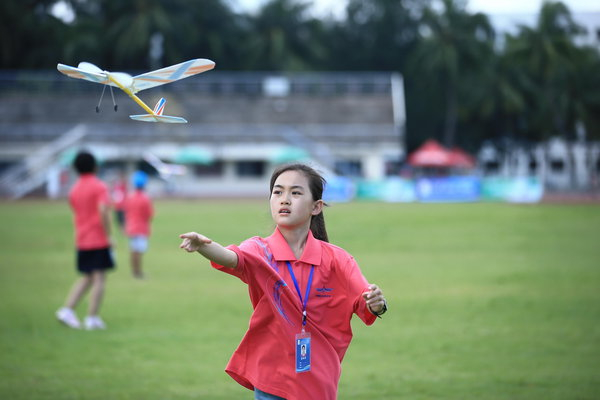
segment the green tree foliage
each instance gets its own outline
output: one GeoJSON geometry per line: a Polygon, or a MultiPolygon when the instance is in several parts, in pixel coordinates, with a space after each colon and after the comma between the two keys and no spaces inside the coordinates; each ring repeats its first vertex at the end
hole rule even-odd
{"type": "Polygon", "coordinates": [[[48,66],[48,60],[52,60],[61,53],[61,45],[66,39],[66,27],[64,23],[55,17],[50,12],[55,0],[8,0],[0,2],[0,67],[6,69],[29,68],[44,68],[48,66]]]}
{"type": "Polygon", "coordinates": [[[416,18],[428,1],[403,0],[350,0],[347,7],[347,16],[345,20],[330,24],[328,36],[329,64],[328,69],[346,71],[365,70],[388,71],[398,71],[402,70],[407,58],[407,54],[416,42],[418,22],[416,18]]]}
{"type": "Polygon", "coordinates": [[[321,23],[307,14],[308,4],[290,0],[272,0],[261,8],[255,17],[249,19],[249,37],[246,64],[251,70],[297,71],[313,69],[323,51],[321,44],[315,38],[321,33],[321,23]]]}
{"type": "Polygon", "coordinates": [[[486,16],[482,14],[469,14],[465,9],[465,3],[458,0],[443,0],[443,9],[440,13],[429,7],[425,9],[421,31],[422,36],[411,58],[411,70],[433,83],[437,89],[435,94],[443,98],[443,141],[448,146],[455,145],[457,124],[460,112],[469,116],[467,111],[462,110],[465,96],[472,96],[470,86],[482,79],[483,67],[492,55],[494,32],[486,16]]]}
{"type": "Polygon", "coordinates": [[[600,89],[597,76],[599,55],[597,49],[575,45],[575,39],[584,31],[574,21],[567,7],[562,3],[544,3],[539,16],[537,24],[534,28],[522,27],[517,37],[508,36],[506,54],[527,74],[531,84],[524,88],[523,92],[527,102],[527,124],[519,135],[540,140],[556,135],[572,138],[579,122],[584,123],[592,137],[598,137],[598,123],[597,119],[599,103],[596,94],[600,89]]]}
{"type": "Polygon", "coordinates": [[[65,57],[67,61],[75,62],[83,58],[113,69],[146,69],[168,64],[178,63],[185,59],[202,57],[223,60],[223,67],[232,66],[238,58],[234,47],[239,44],[241,35],[235,14],[220,0],[207,0],[191,3],[185,0],[141,0],[131,1],[109,0],[97,0],[75,1],[70,2],[76,13],[77,17],[72,29],[72,39],[65,47],[65,57]],[[153,40],[158,50],[154,57],[150,56],[153,40]]]}
{"type": "Polygon", "coordinates": [[[600,138],[600,56],[598,48],[578,45],[577,40],[582,30],[574,21],[569,9],[562,2],[544,1],[535,27],[522,26],[516,34],[506,36],[499,47],[487,16],[466,11],[465,0],[349,0],[344,19],[316,18],[310,14],[312,3],[307,0],[269,0],[254,14],[235,14],[228,0],[130,0],[9,0],[0,2],[0,69],[54,69],[57,62],[72,64],[85,60],[112,70],[145,70],[203,56],[215,60],[219,70],[322,71],[397,71],[403,73],[407,103],[407,143],[410,150],[432,136],[441,139],[448,145],[458,144],[473,150],[483,141],[505,138],[522,142],[540,141],[557,134],[572,139],[580,126],[584,126],[588,138],[600,138]],[[53,7],[60,2],[71,6],[75,19],[66,23],[52,15],[53,7]]]}

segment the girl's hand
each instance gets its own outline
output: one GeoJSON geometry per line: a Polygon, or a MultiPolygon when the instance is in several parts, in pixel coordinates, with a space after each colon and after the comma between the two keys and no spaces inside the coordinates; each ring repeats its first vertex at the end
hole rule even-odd
{"type": "Polygon", "coordinates": [[[202,235],[195,232],[189,232],[180,235],[179,237],[183,240],[179,247],[189,252],[195,252],[205,245],[212,243],[212,240],[202,235]]]}
{"type": "Polygon", "coordinates": [[[371,284],[369,287],[369,291],[363,293],[363,297],[372,313],[376,315],[383,314],[385,308],[387,308],[385,298],[381,289],[375,284],[371,284]]]}

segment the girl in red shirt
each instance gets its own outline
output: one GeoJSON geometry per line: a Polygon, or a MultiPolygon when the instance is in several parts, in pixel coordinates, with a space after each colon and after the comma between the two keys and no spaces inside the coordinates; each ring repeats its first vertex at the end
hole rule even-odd
{"type": "Polygon", "coordinates": [[[226,372],[239,383],[255,392],[255,399],[276,399],[299,400],[311,399],[334,400],[337,396],[337,387],[341,372],[341,363],[352,337],[350,322],[352,315],[357,314],[368,326],[388,309],[381,288],[367,282],[352,256],[344,250],[328,242],[322,210],[324,206],[322,195],[325,181],[315,170],[303,164],[293,164],[277,168],[270,180],[270,205],[272,217],[277,226],[274,233],[267,238],[253,237],[240,244],[224,247],[199,233],[191,232],[180,235],[183,240],[180,247],[189,252],[198,252],[211,261],[213,267],[235,276],[247,284],[253,311],[248,330],[226,367],[226,372]]]}

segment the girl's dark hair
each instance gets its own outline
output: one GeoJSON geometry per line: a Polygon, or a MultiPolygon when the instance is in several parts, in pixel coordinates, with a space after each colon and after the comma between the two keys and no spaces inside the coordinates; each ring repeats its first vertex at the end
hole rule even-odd
{"type": "MultiPolygon", "coordinates": [[[[289,171],[298,171],[302,173],[307,177],[309,184],[309,189],[312,195],[314,201],[321,200],[326,181],[319,173],[312,168],[304,164],[297,163],[293,164],[289,164],[278,167],[272,174],[270,182],[270,194],[271,196],[276,179],[283,173],[289,171]]],[[[320,240],[327,242],[329,241],[325,225],[323,211],[317,215],[313,215],[311,219],[310,229],[312,232],[314,237],[320,240]]]]}
{"type": "Polygon", "coordinates": [[[75,169],[79,174],[90,173],[94,172],[96,168],[96,160],[94,156],[90,153],[86,151],[80,151],[77,155],[74,160],[73,165],[75,169]]]}

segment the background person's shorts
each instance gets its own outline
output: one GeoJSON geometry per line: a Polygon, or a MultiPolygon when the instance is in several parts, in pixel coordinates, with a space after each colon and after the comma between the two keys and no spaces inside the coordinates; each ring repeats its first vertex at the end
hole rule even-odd
{"type": "Polygon", "coordinates": [[[148,238],[145,236],[141,235],[131,236],[129,242],[130,246],[130,250],[134,252],[143,253],[147,251],[148,247],[148,238]]]}
{"type": "Polygon", "coordinates": [[[118,226],[122,227],[120,228],[124,227],[125,223],[125,214],[124,210],[115,210],[115,216],[118,226]]]}
{"type": "Polygon", "coordinates": [[[115,265],[111,249],[108,246],[107,248],[91,250],[77,250],[77,270],[82,273],[88,274],[96,270],[105,270],[112,269],[115,265]]]}

